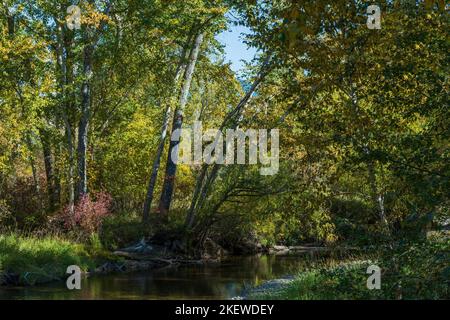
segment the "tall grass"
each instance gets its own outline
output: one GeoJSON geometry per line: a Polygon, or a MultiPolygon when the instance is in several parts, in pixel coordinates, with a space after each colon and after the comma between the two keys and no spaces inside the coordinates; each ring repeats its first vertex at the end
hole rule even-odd
{"type": "Polygon", "coordinates": [[[65,276],[66,270],[69,265],[78,265],[81,269],[86,271],[95,266],[94,257],[88,252],[88,247],[54,236],[25,236],[12,233],[0,235],[0,272],[7,273],[13,273],[19,276],[20,284],[26,284],[31,285],[37,283],[61,279],[65,276]]]}

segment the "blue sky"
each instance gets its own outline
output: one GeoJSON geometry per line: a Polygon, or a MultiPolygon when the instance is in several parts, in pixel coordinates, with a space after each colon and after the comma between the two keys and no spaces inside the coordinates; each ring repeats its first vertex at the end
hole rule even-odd
{"type": "Polygon", "coordinates": [[[248,47],[243,41],[243,34],[250,33],[249,29],[243,26],[235,26],[232,24],[229,25],[229,30],[223,32],[215,38],[222,43],[225,47],[225,62],[232,62],[231,69],[237,73],[243,70],[244,64],[241,60],[249,62],[253,59],[256,53],[256,49],[248,47]]]}

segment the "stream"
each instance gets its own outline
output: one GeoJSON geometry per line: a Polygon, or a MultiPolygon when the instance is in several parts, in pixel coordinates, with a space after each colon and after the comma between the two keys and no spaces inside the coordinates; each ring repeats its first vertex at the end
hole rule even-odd
{"type": "Polygon", "coordinates": [[[295,255],[263,255],[231,257],[220,263],[200,265],[187,265],[154,270],[137,273],[119,273],[84,277],[82,281],[81,290],[67,290],[65,282],[56,282],[48,284],[30,287],[0,287],[0,299],[43,299],[47,300],[58,299],[190,299],[228,299],[241,295],[244,288],[258,285],[265,281],[297,273],[315,258],[308,254],[297,254],[295,255]]]}

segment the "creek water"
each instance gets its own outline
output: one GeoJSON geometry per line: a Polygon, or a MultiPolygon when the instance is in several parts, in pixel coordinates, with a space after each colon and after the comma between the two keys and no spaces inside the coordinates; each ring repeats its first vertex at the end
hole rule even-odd
{"type": "Polygon", "coordinates": [[[241,295],[245,288],[257,285],[264,281],[297,273],[318,257],[307,254],[300,255],[260,255],[240,257],[232,257],[220,263],[212,264],[180,266],[137,273],[119,273],[86,277],[82,281],[81,290],[68,290],[64,281],[30,287],[0,287],[0,299],[43,299],[47,300],[58,299],[227,299],[241,295]]]}

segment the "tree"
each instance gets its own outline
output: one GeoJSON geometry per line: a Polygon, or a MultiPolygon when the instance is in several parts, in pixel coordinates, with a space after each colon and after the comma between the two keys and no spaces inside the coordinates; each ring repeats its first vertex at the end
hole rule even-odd
{"type": "Polygon", "coordinates": [[[172,199],[174,182],[177,166],[179,147],[179,141],[173,140],[175,134],[180,136],[183,122],[184,113],[184,109],[186,105],[194,71],[203,39],[203,32],[196,35],[184,75],[182,88],[180,94],[180,99],[179,104],[175,110],[173,119],[171,140],[168,151],[168,157],[162,192],[159,205],[159,210],[163,220],[168,220],[168,213],[172,199]]]}

